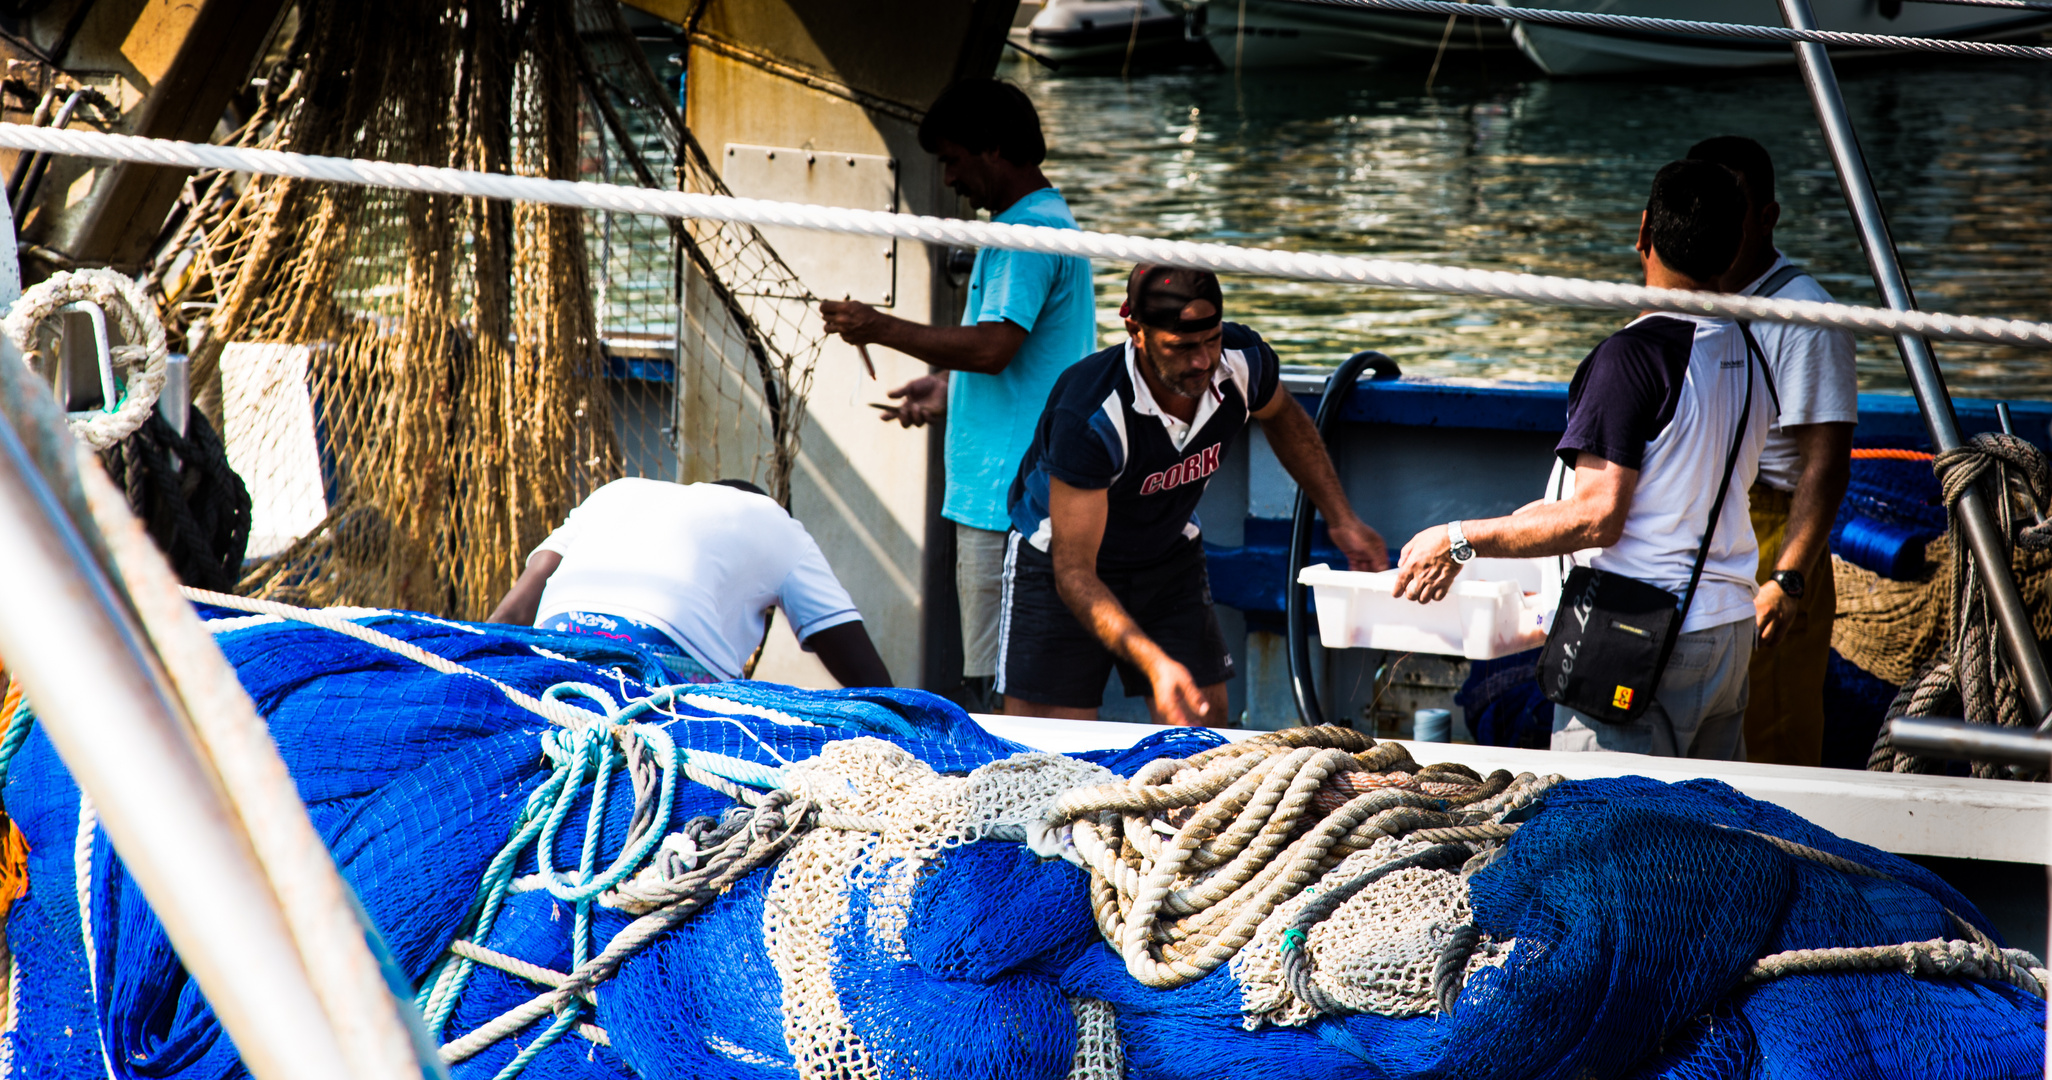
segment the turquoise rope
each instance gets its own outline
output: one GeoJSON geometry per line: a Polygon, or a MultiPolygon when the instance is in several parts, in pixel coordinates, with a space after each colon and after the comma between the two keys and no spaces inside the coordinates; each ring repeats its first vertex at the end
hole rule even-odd
{"type": "Polygon", "coordinates": [[[14,713],[9,719],[4,735],[0,735],[0,789],[4,789],[14,757],[24,745],[32,726],[34,713],[25,694],[20,700],[14,713]]]}
{"type": "MultiPolygon", "coordinates": [[[[650,828],[602,871],[596,869],[613,773],[626,764],[625,739],[637,739],[652,755],[660,776],[655,822],[667,824],[674,808],[678,776],[687,757],[662,726],[629,722],[665,703],[689,686],[662,688],[656,694],[621,705],[606,690],[590,684],[565,682],[549,687],[540,697],[555,702],[581,697],[598,706],[590,724],[575,728],[552,728],[541,735],[541,748],[552,769],[549,778],[528,797],[510,837],[483,873],[461,936],[480,942],[488,939],[512,882],[514,867],[532,844],[543,885],[556,899],[575,905],[571,948],[573,971],[593,956],[592,902],[637,872],[661,841],[662,828],[650,828]],[[592,794],[576,870],[566,872],[555,865],[556,842],[576,799],[589,783],[592,794]]],[[[476,965],[469,959],[446,954],[434,967],[416,1000],[430,1032],[440,1039],[476,965]]],[[[572,1029],[589,1007],[574,997],[540,1036],[500,1070],[496,1080],[514,1080],[534,1058],[572,1029]]],[[[712,754],[709,761],[694,764],[741,782],[776,786],[782,772],[740,760],[712,754]]]]}
{"type": "Polygon", "coordinates": [[[771,791],[786,785],[786,774],[784,770],[741,759],[706,751],[688,749],[682,752],[684,760],[692,765],[740,784],[771,791]]]}
{"type": "Polygon", "coordinates": [[[538,1055],[558,1041],[576,1024],[582,1015],[583,1004],[574,1000],[564,1009],[551,1026],[532,1043],[524,1048],[495,1075],[494,1080],[514,1080],[538,1055]]]}

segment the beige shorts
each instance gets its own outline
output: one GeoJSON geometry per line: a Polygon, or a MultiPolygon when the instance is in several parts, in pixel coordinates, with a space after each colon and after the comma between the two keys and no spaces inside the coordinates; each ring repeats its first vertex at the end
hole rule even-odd
{"type": "Polygon", "coordinates": [[[991,678],[996,674],[1000,641],[999,630],[1002,613],[1002,594],[1007,532],[977,529],[956,523],[957,579],[964,656],[963,673],[964,678],[991,678]]]}

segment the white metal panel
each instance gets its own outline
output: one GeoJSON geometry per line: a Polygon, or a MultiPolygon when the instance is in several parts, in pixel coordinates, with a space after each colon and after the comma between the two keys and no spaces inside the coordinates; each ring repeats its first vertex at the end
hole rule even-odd
{"type": "Polygon", "coordinates": [[[313,404],[308,385],[309,349],[305,346],[236,343],[225,346],[221,359],[223,434],[230,467],[244,480],[253,501],[248,556],[257,559],[279,553],[320,524],[329,512],[322,478],[313,404]]]}
{"type": "MultiPolygon", "coordinates": [[[[879,155],[728,143],[721,161],[721,176],[736,196],[890,212],[898,210],[897,162],[893,158],[879,155]]],[[[793,267],[809,291],[823,299],[853,299],[888,308],[896,302],[896,240],[772,227],[760,229],[765,239],[793,267]]]]}

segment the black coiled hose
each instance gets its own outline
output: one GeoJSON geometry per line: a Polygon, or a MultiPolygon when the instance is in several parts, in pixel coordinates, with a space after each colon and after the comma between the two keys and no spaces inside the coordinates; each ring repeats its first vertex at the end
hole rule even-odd
{"type": "MultiPolygon", "coordinates": [[[[1311,674],[1308,614],[1309,588],[1298,583],[1298,575],[1308,561],[1315,508],[1300,487],[1295,497],[1286,586],[1286,631],[1292,692],[1301,723],[1312,727],[1326,722],[1311,674]]],[[[1371,381],[1400,378],[1400,370],[1394,360],[1376,351],[1363,351],[1347,359],[1328,379],[1314,420],[1318,433],[1330,452],[1330,433],[1363,370],[1372,371],[1371,381]]]]}

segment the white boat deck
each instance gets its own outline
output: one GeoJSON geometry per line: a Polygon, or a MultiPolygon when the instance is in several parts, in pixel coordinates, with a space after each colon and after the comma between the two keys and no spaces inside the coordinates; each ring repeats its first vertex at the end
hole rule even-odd
{"type": "MultiPolygon", "coordinates": [[[[1555,773],[1574,779],[1639,775],[1670,783],[1699,777],[1717,779],[1754,798],[1779,805],[1841,836],[1898,854],[2052,865],[2052,785],[2003,781],[1666,758],[1617,753],[1559,753],[1464,744],[1404,742],[1420,764],[1455,760],[1485,773],[1501,767],[1512,772],[1555,773]]],[[[1064,752],[1128,747],[1160,729],[1150,725],[977,714],[974,718],[990,732],[1040,750],[1064,752]]],[[[1234,741],[1261,733],[1255,730],[1216,729],[1234,741]]]]}

